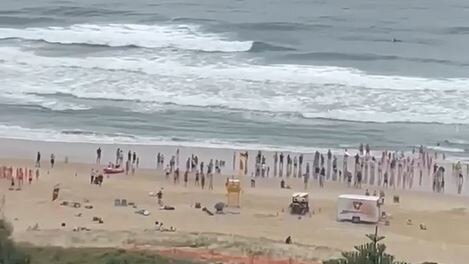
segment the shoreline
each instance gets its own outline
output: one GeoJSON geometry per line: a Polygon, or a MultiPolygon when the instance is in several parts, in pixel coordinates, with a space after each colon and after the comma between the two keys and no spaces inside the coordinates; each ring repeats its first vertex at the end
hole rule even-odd
{"type": "MultiPolygon", "coordinates": [[[[101,161],[101,167],[105,167],[110,162],[116,162],[116,148],[124,150],[125,160],[128,150],[136,152],[139,158],[139,167],[145,169],[154,169],[156,173],[163,173],[164,166],[168,163],[171,156],[175,156],[176,151],[179,150],[179,164],[175,166],[180,168],[182,174],[186,165],[187,158],[195,154],[206,166],[211,159],[225,162],[225,166],[221,168],[221,174],[227,176],[238,176],[237,168],[239,160],[237,156],[233,157],[242,151],[248,151],[249,153],[246,177],[251,178],[255,176],[256,170],[256,155],[259,150],[249,149],[239,149],[161,145],[106,144],[84,143],[73,143],[26,140],[15,140],[0,138],[0,143],[5,151],[0,151],[0,159],[20,159],[31,160],[35,159],[38,150],[42,153],[42,162],[48,165],[50,153],[54,153],[57,162],[80,163],[91,165],[96,165],[96,150],[99,146],[103,149],[101,161]],[[157,168],[157,153],[163,154],[165,158],[163,167],[157,168]],[[41,151],[47,148],[47,152],[41,151]]],[[[302,168],[303,173],[308,162],[311,166],[311,173],[313,174],[314,153],[307,153],[287,151],[280,152],[270,151],[261,151],[266,161],[266,167],[270,169],[269,179],[282,179],[274,176],[274,153],[284,153],[293,157],[304,153],[304,162],[302,168]]],[[[453,163],[449,160],[439,159],[435,161],[446,170],[446,184],[444,194],[457,195],[458,179],[451,175],[453,163]]],[[[423,180],[421,185],[413,184],[410,191],[432,193],[432,175],[426,173],[424,168],[423,180]]],[[[463,164],[462,172],[465,178],[463,182],[461,195],[469,197],[469,164],[463,164]]],[[[353,156],[359,150],[349,149],[348,170],[354,174],[353,156]]],[[[342,169],[343,163],[343,153],[332,152],[337,158],[338,171],[342,169]]],[[[378,177],[374,184],[364,184],[362,188],[383,189],[382,183],[378,186],[378,177]]],[[[407,188],[389,186],[389,190],[403,191],[407,188]]],[[[379,159],[381,152],[372,149],[371,154],[379,159]]],[[[309,184],[317,184],[317,179],[311,176],[309,184]]],[[[326,156],[326,150],[317,149],[322,155],[326,156]]],[[[415,181],[418,181],[418,171],[415,167],[415,181]]],[[[426,150],[430,153],[439,153],[432,150],[426,150]]],[[[325,182],[333,182],[331,177],[325,182]]],[[[284,174],[286,170],[286,160],[284,166],[284,174]]],[[[412,155],[411,151],[405,155],[412,155]]],[[[398,176],[396,168],[396,182],[398,176]]],[[[355,174],[351,177],[355,180],[355,174]]],[[[345,183],[345,179],[339,182],[345,183]]],[[[377,168],[374,169],[377,175],[377,168]]]]}

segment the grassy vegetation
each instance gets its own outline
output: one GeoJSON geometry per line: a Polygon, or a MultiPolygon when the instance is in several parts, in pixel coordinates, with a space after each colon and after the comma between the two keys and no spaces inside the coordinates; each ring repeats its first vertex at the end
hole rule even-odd
{"type": "Polygon", "coordinates": [[[86,248],[71,248],[67,249],[50,247],[44,248],[31,247],[22,249],[31,257],[31,264],[171,264],[194,264],[192,262],[181,260],[175,260],[144,252],[131,252],[120,249],[108,249],[86,248]]]}
{"type": "MultiPolygon", "coordinates": [[[[142,252],[128,251],[121,249],[85,248],[67,248],[67,249],[55,247],[36,247],[21,245],[17,245],[9,238],[12,232],[12,227],[6,222],[0,219],[0,264],[194,264],[194,262],[183,260],[175,260],[156,255],[149,252],[142,252]]],[[[385,238],[378,235],[378,228],[375,233],[367,235],[370,242],[355,247],[355,251],[347,252],[342,252],[342,258],[324,261],[323,264],[405,264],[407,263],[395,261],[394,256],[385,253],[386,246],[379,242],[385,238]]],[[[437,264],[435,263],[425,262],[424,264],[437,264]]]]}
{"type": "Polygon", "coordinates": [[[0,220],[0,264],[171,264],[194,264],[194,262],[170,259],[145,252],[129,252],[122,249],[109,249],[87,248],[72,248],[68,249],[53,247],[36,247],[21,245],[17,245],[9,238],[12,232],[12,226],[3,220],[0,220]]]}

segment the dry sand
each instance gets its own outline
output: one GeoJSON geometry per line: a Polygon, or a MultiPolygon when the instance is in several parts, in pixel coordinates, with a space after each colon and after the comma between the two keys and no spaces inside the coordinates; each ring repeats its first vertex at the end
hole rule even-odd
{"type": "MultiPolygon", "coordinates": [[[[363,193],[363,190],[349,189],[338,183],[327,183],[325,189],[318,188],[315,182],[308,190],[315,215],[299,218],[285,213],[293,191],[303,191],[302,181],[290,178],[291,190],[279,190],[279,179],[258,179],[256,189],[248,188],[249,177],[244,180],[240,209],[228,209],[228,214],[211,216],[193,207],[196,200],[211,210],[216,202],[225,200],[224,177],[215,178],[215,190],[209,191],[194,187],[192,175],[188,187],[176,186],[165,180],[161,172],[154,169],[139,169],[135,176],[118,175],[105,179],[102,187],[89,184],[90,164],[95,158],[96,145],[17,141],[3,140],[0,165],[32,167],[36,150],[43,149],[43,161],[49,157],[45,151],[56,153],[59,162],[55,169],[47,169],[44,161],[39,181],[25,187],[20,191],[8,191],[8,181],[0,179],[0,196],[4,194],[6,202],[4,210],[5,217],[14,224],[14,240],[41,245],[51,245],[69,247],[97,247],[199,248],[220,253],[247,255],[261,252],[274,258],[291,258],[307,260],[325,259],[338,256],[342,250],[352,250],[353,246],[366,241],[364,235],[373,232],[375,226],[362,224],[340,223],[336,221],[336,198],[341,193],[363,193]],[[176,207],[174,211],[157,210],[155,199],[147,194],[164,186],[164,203],[176,207]],[[151,212],[150,216],[137,215],[133,207],[113,207],[116,198],[124,198],[151,212]],[[163,222],[165,227],[173,226],[178,229],[175,233],[154,231],[156,221],[163,222]],[[61,184],[59,201],[51,202],[52,188],[57,183],[61,184]],[[60,201],[74,201],[83,203],[79,209],[61,206],[60,201]],[[72,232],[73,227],[88,227],[92,231],[72,232]],[[294,245],[286,245],[282,242],[289,235],[293,237],[294,245]],[[85,198],[93,205],[93,209],[83,209],[85,198]],[[100,224],[92,221],[93,216],[103,217],[104,223],[100,224]],[[39,225],[40,231],[27,231],[28,226],[39,225]],[[62,163],[66,154],[70,160],[80,163],[62,163]]],[[[380,225],[380,232],[385,236],[389,251],[400,259],[413,262],[434,261],[441,263],[466,263],[469,258],[469,231],[468,198],[418,192],[400,192],[401,204],[391,204],[392,191],[387,191],[387,200],[383,210],[392,215],[391,226],[380,225]],[[429,230],[423,231],[419,229],[419,223],[425,223],[429,230]],[[406,225],[407,219],[413,219],[413,226],[406,225]]],[[[125,150],[131,148],[148,157],[141,158],[143,167],[151,168],[154,155],[160,149],[174,151],[174,147],[163,147],[125,146],[125,150]]],[[[206,149],[193,149],[200,156],[223,155],[227,160],[234,152],[206,149]]],[[[105,160],[111,160],[116,146],[105,146],[105,160]]],[[[181,152],[181,163],[185,164],[185,155],[181,152]]]]}

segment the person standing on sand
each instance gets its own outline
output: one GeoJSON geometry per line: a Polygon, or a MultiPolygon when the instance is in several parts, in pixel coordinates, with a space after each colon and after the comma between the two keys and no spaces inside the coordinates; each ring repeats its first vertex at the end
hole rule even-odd
{"type": "Polygon", "coordinates": [[[321,154],[320,157],[320,162],[321,160],[320,166],[321,168],[325,168],[325,159],[323,154],[321,154]]]}
{"type": "Polygon", "coordinates": [[[277,172],[278,158],[278,154],[276,151],[273,157],[274,159],[274,175],[272,176],[277,177],[277,172]]]}
{"type": "Polygon", "coordinates": [[[261,151],[258,151],[258,154],[256,155],[255,164],[255,177],[259,177],[260,175],[261,158],[261,151]]]}
{"type": "Polygon", "coordinates": [[[193,172],[194,168],[196,168],[195,158],[194,154],[192,154],[190,160],[190,168],[189,172],[193,172]]]}
{"type": "Polygon", "coordinates": [[[169,180],[169,177],[171,172],[170,165],[167,165],[165,169],[165,174],[166,180],[169,180]]]}
{"type": "Polygon", "coordinates": [[[302,172],[303,158],[303,154],[301,154],[300,153],[299,157],[298,161],[299,159],[298,173],[298,177],[302,177],[303,173],[302,174],[303,170],[302,172]]]}
{"type": "Polygon", "coordinates": [[[201,189],[204,190],[205,184],[205,176],[203,171],[201,171],[201,189]]]}
{"type": "Polygon", "coordinates": [[[314,180],[317,180],[319,175],[320,170],[319,166],[319,162],[320,156],[319,158],[319,153],[320,152],[316,151],[314,156],[313,163],[313,169],[314,167],[313,176],[314,180]]]}
{"type": "Polygon", "coordinates": [[[160,152],[158,152],[156,162],[156,169],[158,169],[160,164],[160,152]]]}
{"type": "Polygon", "coordinates": [[[195,179],[194,186],[199,186],[200,184],[199,179],[200,181],[200,175],[198,170],[197,170],[195,175],[195,179]]]}
{"type": "Polygon", "coordinates": [[[441,166],[438,168],[438,172],[437,183],[438,184],[437,191],[440,192],[444,192],[445,188],[445,181],[444,176],[445,170],[443,166],[441,166]]]}
{"type": "Polygon", "coordinates": [[[279,160],[279,177],[283,177],[283,170],[284,158],[284,154],[282,153],[280,153],[279,160]]]}
{"type": "Polygon", "coordinates": [[[264,156],[262,162],[261,166],[261,170],[262,178],[266,177],[267,167],[265,162],[265,158],[264,156]]]}
{"type": "Polygon", "coordinates": [[[364,183],[367,184],[368,184],[369,172],[369,161],[368,156],[366,156],[362,158],[362,163],[364,170],[364,183]]]}
{"type": "Polygon", "coordinates": [[[395,187],[394,181],[395,177],[395,173],[396,165],[397,161],[396,161],[395,157],[393,157],[390,164],[390,181],[389,183],[391,187],[395,187]]]}
{"type": "Polygon", "coordinates": [[[297,177],[298,167],[298,163],[297,156],[295,156],[293,160],[294,167],[293,172],[293,177],[297,178],[295,177],[297,177]]]}
{"type": "Polygon", "coordinates": [[[158,206],[162,207],[163,205],[163,188],[161,188],[157,193],[157,202],[158,206]]]}
{"type": "Polygon", "coordinates": [[[437,191],[438,183],[438,177],[439,177],[438,173],[439,173],[438,169],[438,165],[436,164],[434,164],[433,169],[433,175],[432,173],[433,179],[433,192],[437,192],[438,190],[437,191]]]}
{"type": "Polygon", "coordinates": [[[131,170],[131,165],[132,167],[131,162],[131,160],[130,159],[126,161],[125,167],[125,171],[126,175],[128,175],[130,170],[131,170]]]}
{"type": "Polygon", "coordinates": [[[266,175],[266,161],[265,156],[262,156],[261,163],[261,171],[262,173],[261,172],[263,179],[266,175]]]}
{"type": "Polygon", "coordinates": [[[50,157],[50,162],[52,170],[54,168],[55,160],[55,155],[52,153],[50,157]]]}
{"type": "Polygon", "coordinates": [[[398,188],[401,187],[401,182],[403,170],[403,160],[398,160],[397,163],[397,186],[398,188]]]}
{"type": "Polygon", "coordinates": [[[93,184],[95,176],[95,172],[94,169],[91,169],[90,178],[90,184],[93,184]]]}
{"type": "Polygon", "coordinates": [[[304,186],[305,190],[307,189],[310,176],[310,165],[308,162],[306,165],[306,171],[304,175],[303,174],[304,186]]]}
{"type": "Polygon", "coordinates": [[[423,185],[422,184],[423,172],[423,162],[421,158],[418,158],[417,161],[417,165],[419,172],[419,186],[423,185]]]}
{"type": "Polygon", "coordinates": [[[39,168],[40,168],[41,153],[39,152],[37,152],[36,167],[39,168]]]}
{"type": "Polygon", "coordinates": [[[410,189],[414,188],[413,187],[414,178],[415,174],[415,161],[414,157],[410,158],[409,156],[410,162],[410,164],[408,169],[409,171],[410,186],[410,189]]]}
{"type": "MultiPolygon", "coordinates": [[[[332,162],[332,179],[333,181],[337,181],[337,158],[334,154],[332,162]]],[[[340,182],[340,179],[339,180],[340,182]]]]}
{"type": "Polygon", "coordinates": [[[383,187],[387,188],[389,187],[388,184],[388,172],[386,169],[383,176],[384,177],[383,182],[383,187]]]}
{"type": "Polygon", "coordinates": [[[21,188],[24,184],[24,177],[23,170],[24,169],[20,168],[17,173],[17,176],[18,188],[21,188]]]}
{"type": "Polygon", "coordinates": [[[40,172],[38,168],[36,170],[36,181],[38,182],[40,176],[40,172]]]}
{"type": "Polygon", "coordinates": [[[319,184],[322,189],[324,187],[325,175],[325,169],[323,166],[320,171],[319,180],[319,184]]]}
{"type": "Polygon", "coordinates": [[[120,156],[120,151],[121,153],[120,148],[117,148],[116,155],[116,162],[115,163],[116,165],[119,164],[120,156]]]}
{"type": "Polygon", "coordinates": [[[461,194],[462,192],[464,181],[464,179],[462,171],[458,171],[458,194],[461,194]]]}
{"type": "Polygon", "coordinates": [[[345,177],[347,170],[348,172],[348,160],[349,154],[347,150],[348,149],[345,149],[343,159],[343,172],[345,177]]]}
{"type": "Polygon", "coordinates": [[[330,149],[328,149],[327,156],[327,163],[326,172],[327,180],[330,180],[331,178],[331,166],[332,158],[332,154],[330,149]]]}
{"type": "Polygon", "coordinates": [[[132,176],[135,175],[136,168],[136,164],[134,163],[133,163],[129,166],[131,166],[131,174],[132,176]]]}
{"type": "Polygon", "coordinates": [[[382,178],[383,174],[382,176],[383,164],[382,159],[380,160],[378,160],[378,166],[377,164],[378,174],[378,180],[377,185],[380,186],[381,186],[382,178]]]}
{"type": "Polygon", "coordinates": [[[171,172],[173,172],[175,168],[175,156],[172,156],[170,160],[170,168],[171,172]]]}
{"type": "Polygon", "coordinates": [[[179,147],[176,151],[176,167],[179,168],[179,152],[180,154],[179,147]]]}
{"type": "Polygon", "coordinates": [[[132,153],[130,149],[128,152],[127,162],[128,160],[130,162],[131,161],[132,153]]]}
{"type": "Polygon", "coordinates": [[[213,172],[211,172],[211,173],[206,176],[208,176],[209,184],[209,190],[213,190],[213,172]]]}
{"type": "Polygon", "coordinates": [[[99,167],[101,162],[101,159],[102,151],[100,146],[96,151],[97,156],[96,161],[97,166],[99,167]]]}
{"type": "Polygon", "coordinates": [[[28,177],[29,175],[28,180],[30,186],[31,184],[33,179],[32,170],[30,169],[29,168],[29,172],[28,177]]]}
{"type": "Polygon", "coordinates": [[[236,150],[233,154],[233,163],[232,161],[233,167],[232,165],[233,173],[237,172],[236,171],[236,159],[237,153],[236,150]]]}
{"type": "Polygon", "coordinates": [[[179,170],[178,168],[174,171],[173,178],[173,183],[174,185],[178,183],[179,181],[179,170]]]}
{"type": "Polygon", "coordinates": [[[407,162],[405,158],[403,161],[402,178],[402,189],[405,189],[406,187],[406,183],[408,183],[407,178],[408,178],[407,171],[407,162]]]}
{"type": "Polygon", "coordinates": [[[376,160],[374,156],[372,156],[369,167],[370,167],[370,179],[369,183],[370,185],[374,185],[375,181],[376,164],[376,160]]]}
{"type": "Polygon", "coordinates": [[[187,169],[184,173],[184,187],[187,187],[188,177],[188,171],[187,169]]]}
{"type": "Polygon", "coordinates": [[[356,187],[360,189],[361,189],[362,183],[362,179],[363,177],[362,172],[363,168],[363,164],[359,165],[362,168],[359,168],[357,173],[356,176],[357,177],[356,180],[357,185],[356,187]]]}
{"type": "Polygon", "coordinates": [[[308,161],[306,165],[305,174],[302,176],[307,177],[305,176],[310,177],[311,175],[310,164],[308,161]]]}

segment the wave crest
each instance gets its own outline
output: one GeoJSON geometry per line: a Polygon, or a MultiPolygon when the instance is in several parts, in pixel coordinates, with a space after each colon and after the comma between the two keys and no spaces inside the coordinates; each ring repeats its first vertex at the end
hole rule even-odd
{"type": "Polygon", "coordinates": [[[105,45],[111,47],[128,47],[157,48],[174,48],[186,50],[193,50],[211,52],[240,52],[249,51],[252,47],[253,41],[232,41],[221,35],[203,32],[199,26],[191,25],[150,25],[128,24],[110,24],[104,25],[82,24],[76,24],[66,27],[50,27],[36,28],[34,27],[21,29],[13,28],[0,28],[0,39],[16,39],[42,41],[61,44],[72,44],[105,45]]]}

